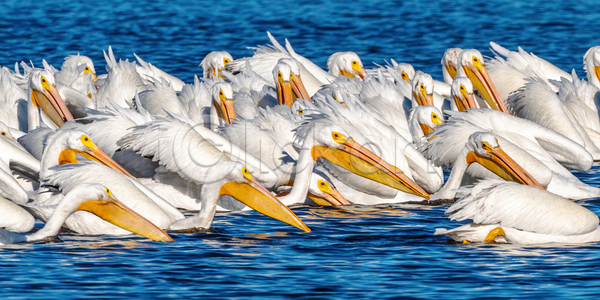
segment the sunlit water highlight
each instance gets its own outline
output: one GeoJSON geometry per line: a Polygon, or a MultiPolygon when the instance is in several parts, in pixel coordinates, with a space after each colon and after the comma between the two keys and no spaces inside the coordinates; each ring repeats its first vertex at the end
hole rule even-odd
{"type": "MultiPolygon", "coordinates": [[[[458,222],[450,222],[444,212],[447,206],[420,208],[380,207],[302,208],[294,210],[313,231],[308,234],[254,212],[217,216],[210,233],[172,234],[177,243],[159,244],[132,237],[128,238],[61,236],[61,241],[0,247],[2,298],[94,297],[184,297],[195,296],[256,298],[279,297],[367,298],[410,297],[432,298],[517,297],[594,297],[600,289],[600,250],[597,244],[528,246],[498,245],[464,245],[451,243],[447,238],[432,235],[436,228],[460,226],[458,222]]],[[[0,7],[0,65],[13,67],[15,61],[30,60],[39,67],[43,58],[58,68],[64,57],[79,52],[93,58],[100,74],[105,64],[101,50],[112,44],[117,58],[133,58],[133,53],[189,83],[202,70],[197,66],[205,54],[214,50],[227,50],[236,58],[253,54],[246,47],[267,43],[267,29],[281,41],[288,37],[296,51],[324,67],[329,54],[338,51],[356,51],[367,67],[391,58],[409,63],[441,80],[440,59],[448,47],[475,48],[489,56],[488,43],[491,39],[511,49],[521,46],[567,70],[574,68],[583,77],[582,56],[590,46],[600,45],[597,2],[591,1],[509,1],[493,4],[480,0],[458,4],[451,0],[433,4],[426,1],[370,1],[362,4],[328,1],[223,1],[219,2],[165,1],[118,3],[100,0],[81,3],[25,1],[9,1],[0,7]]],[[[599,186],[598,167],[576,175],[590,185],[599,186]]],[[[600,213],[598,200],[582,203],[596,213],[600,213]]]]}

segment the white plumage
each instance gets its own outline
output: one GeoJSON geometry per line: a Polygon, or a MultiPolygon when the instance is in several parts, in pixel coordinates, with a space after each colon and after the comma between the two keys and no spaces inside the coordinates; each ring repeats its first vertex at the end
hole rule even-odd
{"type": "Polygon", "coordinates": [[[474,187],[471,194],[459,200],[446,211],[452,220],[473,220],[468,224],[451,230],[437,229],[435,234],[441,234],[446,235],[458,241],[483,242],[491,231],[500,226],[505,233],[487,241],[506,242],[519,244],[560,243],[576,243],[595,242],[600,240],[599,218],[592,212],[576,203],[541,189],[509,182],[485,181],[474,187]]]}

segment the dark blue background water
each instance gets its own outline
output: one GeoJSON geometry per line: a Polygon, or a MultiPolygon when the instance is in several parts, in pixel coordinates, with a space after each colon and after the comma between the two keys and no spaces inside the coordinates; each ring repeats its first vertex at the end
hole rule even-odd
{"type": "MultiPolygon", "coordinates": [[[[303,208],[295,211],[314,230],[308,234],[253,212],[218,216],[210,233],[172,234],[177,243],[159,244],[136,238],[100,238],[63,235],[60,243],[18,245],[0,248],[0,286],[2,298],[94,297],[185,297],[202,295],[212,297],[296,297],[349,298],[402,297],[437,298],[585,296],[595,299],[600,292],[600,247],[596,245],[525,247],[506,245],[462,245],[450,243],[446,237],[433,236],[434,228],[459,226],[446,218],[443,206],[424,209],[404,209],[393,207],[303,208]]],[[[244,1],[158,1],[122,3],[98,0],[79,3],[68,1],[8,1],[0,4],[0,65],[12,67],[16,61],[31,60],[39,67],[43,58],[58,68],[65,56],[79,52],[94,59],[99,74],[105,73],[102,51],[112,44],[117,58],[133,58],[133,53],[189,83],[202,70],[197,66],[206,53],[215,50],[226,50],[236,58],[253,55],[246,47],[267,43],[267,29],[282,42],[287,36],[297,52],[323,66],[331,52],[353,51],[359,54],[367,67],[391,58],[409,63],[441,80],[440,59],[448,47],[477,48],[485,55],[490,55],[488,42],[493,40],[511,49],[521,46],[567,70],[575,68],[582,77],[582,56],[589,47],[600,45],[600,12],[595,1],[504,1],[496,3],[480,0],[457,3],[449,0],[431,4],[426,1],[370,1],[358,4],[347,1],[244,1]]],[[[576,175],[596,187],[600,182],[598,169],[576,175]]],[[[598,201],[588,201],[583,205],[600,214],[598,201]]]]}

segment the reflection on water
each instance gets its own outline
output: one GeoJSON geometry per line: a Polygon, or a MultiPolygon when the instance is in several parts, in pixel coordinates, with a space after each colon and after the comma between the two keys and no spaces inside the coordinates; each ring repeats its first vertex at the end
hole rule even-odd
{"type": "MultiPolygon", "coordinates": [[[[453,228],[462,223],[449,221],[443,211],[448,207],[392,206],[297,208],[296,212],[313,231],[309,234],[254,212],[218,214],[213,228],[205,232],[170,233],[177,243],[161,244],[134,237],[98,237],[63,235],[56,241],[0,247],[0,281],[3,285],[2,298],[96,297],[177,298],[198,296],[244,298],[252,295],[256,297],[387,298],[392,297],[451,298],[500,297],[514,298],[565,297],[593,297],[600,289],[600,250],[597,244],[520,246],[510,245],[462,245],[432,234],[437,227],[453,228]]],[[[507,1],[499,3],[477,0],[466,2],[388,1],[376,0],[357,3],[325,1],[281,1],[276,4],[258,1],[221,1],[217,3],[186,1],[111,2],[102,0],[75,3],[63,0],[44,5],[34,2],[12,0],[3,4],[3,16],[0,20],[0,65],[12,68],[15,61],[26,60],[40,67],[42,58],[58,68],[65,56],[80,52],[93,58],[99,75],[104,73],[103,49],[113,46],[117,58],[133,58],[133,53],[188,82],[201,71],[198,65],[203,56],[212,50],[227,50],[236,58],[253,54],[246,47],[267,43],[266,29],[281,41],[288,37],[296,51],[324,67],[329,54],[339,51],[356,51],[367,68],[392,58],[399,62],[407,62],[441,80],[440,58],[448,47],[477,48],[485,55],[490,55],[487,44],[491,39],[511,49],[521,46],[567,70],[574,69],[583,77],[582,56],[590,46],[600,45],[600,37],[594,29],[599,28],[600,14],[594,1],[507,1]]],[[[583,182],[600,187],[599,168],[575,173],[583,182]]],[[[598,199],[582,203],[595,212],[600,212],[598,199]]]]}

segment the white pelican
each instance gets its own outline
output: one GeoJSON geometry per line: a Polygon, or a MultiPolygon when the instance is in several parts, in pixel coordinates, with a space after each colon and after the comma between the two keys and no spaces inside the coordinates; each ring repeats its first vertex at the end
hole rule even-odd
{"type": "Polygon", "coordinates": [[[509,95],[514,91],[520,88],[526,83],[526,79],[532,77],[540,77],[554,92],[558,92],[558,87],[551,84],[550,80],[556,81],[560,81],[563,77],[569,79],[571,78],[570,74],[562,70],[545,60],[538,57],[532,53],[528,53],[519,47],[518,52],[509,50],[493,42],[490,42],[491,49],[496,55],[495,59],[489,60],[487,63],[490,76],[497,86],[500,97],[506,100],[509,95]]]}
{"type": "Polygon", "coordinates": [[[467,243],[475,242],[529,244],[556,243],[584,243],[600,241],[599,218],[594,213],[578,204],[569,200],[538,188],[510,182],[484,181],[473,187],[470,194],[459,200],[446,211],[452,220],[472,220],[472,222],[454,229],[437,229],[435,235],[445,235],[457,241],[467,243]]]}
{"type": "Polygon", "coordinates": [[[306,204],[314,204],[322,206],[339,206],[352,204],[347,200],[346,200],[332,183],[330,178],[323,173],[316,171],[311,176],[307,196],[305,200],[310,200],[299,203],[291,203],[295,199],[289,198],[281,198],[289,193],[293,186],[293,181],[289,182],[292,186],[286,186],[287,189],[277,195],[278,199],[285,205],[289,207],[292,206],[306,204]]]}
{"type": "Polygon", "coordinates": [[[525,85],[512,94],[507,100],[512,113],[517,116],[531,121],[553,130],[576,142],[590,152],[596,161],[600,161],[600,148],[592,141],[591,136],[600,143],[600,124],[594,99],[598,89],[584,82],[580,82],[576,76],[572,78],[573,84],[566,79],[562,81],[561,93],[557,96],[550,87],[540,78],[528,78],[525,85]]]}
{"type": "Polygon", "coordinates": [[[381,69],[385,77],[392,82],[397,83],[397,78],[405,81],[408,83],[410,83],[415,74],[414,68],[411,64],[405,63],[398,63],[393,59],[391,59],[391,66],[389,63],[384,66],[380,66],[379,68],[369,69],[366,70],[368,75],[374,75],[378,74],[381,69]]]}
{"type": "Polygon", "coordinates": [[[29,179],[36,179],[40,170],[40,162],[23,148],[7,131],[7,127],[2,128],[4,124],[0,123],[0,150],[2,154],[0,158],[0,196],[8,199],[18,204],[22,205],[27,203],[29,199],[28,192],[32,192],[36,185],[22,186],[17,179],[13,176],[13,172],[29,179]]]}
{"type": "Polygon", "coordinates": [[[596,46],[589,49],[584,56],[584,68],[586,72],[588,81],[591,84],[600,89],[600,46],[596,46]]]}
{"type": "Polygon", "coordinates": [[[441,125],[445,123],[444,117],[440,111],[434,106],[416,106],[411,112],[408,122],[412,137],[413,143],[417,148],[425,144],[428,140],[426,136],[432,132],[436,126],[441,125]]]}
{"type": "Polygon", "coordinates": [[[224,74],[225,78],[232,83],[236,91],[241,91],[249,93],[258,92],[262,92],[258,99],[254,99],[254,102],[261,107],[272,106],[285,103],[289,106],[298,98],[305,99],[310,101],[311,99],[305,87],[300,75],[300,68],[298,64],[294,59],[288,58],[282,58],[273,66],[271,80],[267,80],[253,71],[250,62],[246,60],[246,67],[242,72],[235,75],[229,74],[224,74]],[[265,94],[269,88],[275,88],[278,102],[273,102],[270,93],[265,94]]]}
{"type": "MultiPolygon", "coordinates": [[[[86,57],[85,63],[78,66],[74,63],[69,63],[61,68],[61,72],[57,70],[43,59],[44,69],[54,74],[56,86],[58,92],[74,117],[77,118],[85,116],[78,110],[89,108],[96,108],[94,97],[97,91],[94,85],[91,69],[87,64],[92,63],[90,59],[86,57]]],[[[69,61],[76,61],[76,57],[69,59],[69,61]]]]}
{"type": "MultiPolygon", "coordinates": [[[[89,57],[77,54],[66,57],[61,67],[61,70],[54,74],[56,81],[76,90],[83,94],[84,98],[90,101],[92,100],[97,91],[93,83],[97,80],[97,74],[93,62],[89,57]]],[[[75,94],[70,89],[64,88],[60,85],[58,85],[58,89],[68,106],[70,101],[71,100],[78,101],[84,101],[78,95],[74,97],[64,94],[75,94]]],[[[44,64],[46,67],[46,63],[44,59],[44,64]]]]}
{"type": "Polygon", "coordinates": [[[464,76],[470,79],[474,87],[478,90],[482,97],[486,102],[489,108],[508,113],[505,105],[497,90],[488,73],[481,53],[475,49],[468,49],[460,52],[458,60],[457,76],[464,76]]]}
{"type": "Polygon", "coordinates": [[[108,73],[105,79],[99,80],[99,87],[95,97],[97,109],[107,106],[109,100],[113,101],[123,107],[128,107],[137,92],[141,92],[146,90],[144,81],[136,69],[137,63],[121,60],[117,61],[110,46],[108,52],[104,52],[104,56],[106,61],[106,69],[108,73]]]}
{"type": "MultiPolygon", "coordinates": [[[[527,120],[489,109],[471,109],[467,113],[453,112],[447,112],[450,116],[444,125],[436,127],[434,133],[430,134],[435,136],[422,149],[431,160],[438,166],[449,167],[454,163],[468,138],[473,133],[479,131],[489,131],[497,137],[503,150],[539,182],[551,192],[573,199],[580,199],[594,197],[600,194],[600,190],[583,183],[566,169],[588,170],[593,165],[593,156],[582,147],[573,141],[551,130],[527,120]]],[[[473,165],[468,170],[469,175],[476,178],[497,178],[485,169],[473,165]]]]}
{"type": "MultiPolygon", "coordinates": [[[[57,235],[66,219],[72,214],[77,211],[83,211],[91,213],[108,222],[129,231],[140,235],[155,241],[168,242],[173,242],[170,236],[150,222],[125,205],[114,197],[109,189],[99,184],[81,184],[72,189],[57,206],[52,215],[48,220],[43,228],[32,234],[25,235],[14,232],[14,226],[0,226],[0,245],[3,245],[41,240],[48,237],[57,235]]],[[[13,220],[27,213],[19,207],[7,201],[0,199],[0,205],[2,208],[2,224],[9,220],[13,220]]],[[[20,232],[30,231],[33,227],[33,218],[30,214],[28,218],[19,218],[26,221],[20,225],[20,232]],[[29,229],[23,230],[25,226],[29,229]]]]}
{"type": "Polygon", "coordinates": [[[199,66],[203,68],[203,78],[211,78],[220,77],[224,79],[221,74],[225,69],[225,65],[234,60],[228,52],[222,51],[213,51],[206,55],[204,59],[201,62],[199,66]]]}
{"type": "Polygon", "coordinates": [[[22,132],[27,132],[28,127],[27,114],[27,107],[28,97],[25,90],[18,86],[13,80],[9,70],[1,69],[0,72],[0,121],[10,127],[14,130],[18,130],[22,132]]]}
{"type": "MultiPolygon", "coordinates": [[[[296,139],[300,141],[301,147],[297,161],[294,185],[289,195],[285,196],[294,199],[305,199],[309,180],[312,173],[316,160],[321,159],[326,162],[330,171],[334,170],[333,176],[339,179],[351,181],[350,185],[355,189],[359,184],[363,191],[379,191],[384,188],[387,193],[391,186],[393,197],[398,190],[404,192],[427,198],[428,194],[418,185],[399,169],[391,165],[369,150],[373,146],[364,143],[369,141],[359,133],[351,136],[345,129],[352,129],[347,126],[341,127],[327,118],[311,115],[310,121],[298,128],[296,134],[296,139]],[[358,143],[352,138],[356,137],[364,142],[358,143]]],[[[409,173],[408,168],[405,163],[404,170],[409,173]]],[[[354,203],[362,199],[353,198],[354,203]]],[[[334,181],[335,185],[339,189],[338,183],[334,181]]]]}
{"type": "Polygon", "coordinates": [[[282,47],[272,36],[268,31],[267,33],[273,46],[259,46],[256,51],[253,57],[247,58],[237,59],[226,65],[226,69],[235,73],[245,70],[247,60],[251,63],[252,69],[266,80],[270,79],[273,68],[281,58],[291,58],[297,61],[305,85],[310,97],[324,84],[332,82],[336,76],[341,75],[364,78],[367,74],[359,57],[354,52],[334,53],[328,61],[329,74],[309,60],[297,54],[286,39],[286,48],[282,47]]]}
{"type": "Polygon", "coordinates": [[[136,70],[140,75],[146,82],[146,83],[150,83],[162,80],[166,80],[175,91],[181,91],[181,90],[185,84],[183,81],[178,78],[163,71],[150,63],[146,62],[134,53],[134,55],[139,65],[136,65],[136,70]]]}
{"type": "Polygon", "coordinates": [[[417,71],[411,82],[412,90],[413,107],[416,107],[417,105],[426,106],[434,106],[438,108],[438,110],[442,111],[450,109],[450,103],[446,100],[441,95],[434,91],[434,83],[433,78],[429,74],[419,71],[417,71]]]}
{"type": "MultiPolygon", "coordinates": [[[[179,106],[178,110],[169,110],[169,113],[174,114],[185,119],[192,125],[203,124],[207,128],[216,131],[218,127],[227,124],[231,124],[233,120],[237,118],[237,111],[235,107],[234,92],[230,84],[219,79],[213,81],[207,80],[200,82],[196,76],[193,85],[185,85],[177,97],[179,106]]],[[[161,103],[165,100],[164,97],[154,97],[154,110],[162,109],[163,105],[161,103]]],[[[148,106],[147,102],[143,103],[144,107],[148,106]]],[[[163,110],[162,115],[166,115],[163,110]]]]}
{"type": "Polygon", "coordinates": [[[452,84],[453,80],[457,75],[458,71],[458,67],[457,66],[459,58],[460,52],[462,52],[462,48],[448,48],[445,52],[441,61],[444,81],[448,85],[452,84]]]}
{"type": "MultiPolygon", "coordinates": [[[[98,165],[98,170],[93,172],[95,177],[90,182],[99,182],[123,195],[128,196],[126,200],[128,205],[143,215],[158,226],[168,225],[170,220],[183,216],[174,209],[169,210],[169,205],[160,199],[150,199],[139,192],[126,194],[120,191],[123,185],[135,190],[135,179],[124,169],[99,148],[84,132],[74,129],[63,129],[49,136],[41,161],[40,180],[44,181],[55,172],[52,167],[60,164],[79,163],[82,157],[96,161],[104,165],[98,165]],[[119,173],[129,176],[134,182],[128,183],[119,173]],[[168,212],[157,217],[152,216],[158,211],[162,212],[163,210],[168,212]],[[104,170],[105,166],[116,170],[111,174],[110,169],[104,170]],[[119,181],[123,182],[120,186],[115,186],[119,181]]],[[[46,215],[40,219],[46,220],[52,210],[52,205],[59,203],[62,198],[60,194],[50,193],[51,189],[41,187],[33,203],[35,205],[40,205],[51,208],[39,216],[46,215]]],[[[86,173],[76,175],[77,180],[72,181],[76,183],[86,179],[86,173]]],[[[93,169],[97,165],[91,165],[87,170],[93,169]]]]}
{"type": "Polygon", "coordinates": [[[34,217],[32,215],[19,205],[7,199],[0,197],[0,228],[0,232],[2,232],[2,229],[7,230],[13,232],[29,232],[34,227],[35,221],[34,217]]]}
{"type": "Polygon", "coordinates": [[[479,108],[478,104],[475,100],[472,83],[469,78],[461,76],[456,76],[453,81],[451,87],[451,110],[465,112],[473,108],[479,108]]]}
{"type": "Polygon", "coordinates": [[[406,85],[403,80],[400,84],[395,84],[383,77],[380,71],[379,76],[370,76],[363,81],[358,100],[366,104],[375,111],[371,113],[390,125],[404,138],[411,143],[412,139],[408,124],[408,120],[409,110],[407,110],[405,97],[411,100],[410,93],[406,88],[406,85]]]}
{"type": "MultiPolygon", "coordinates": [[[[343,128],[360,143],[381,155],[382,159],[402,170],[410,178],[428,192],[432,193],[438,190],[443,184],[442,174],[436,171],[432,164],[418,151],[414,147],[411,142],[402,135],[375,112],[366,105],[360,102],[347,102],[347,109],[336,101],[330,100],[326,102],[317,102],[325,116],[316,116],[317,122],[331,123],[343,128]]],[[[351,186],[355,187],[361,184],[365,184],[364,191],[386,198],[393,197],[397,192],[384,186],[359,178],[351,173],[343,172],[334,175],[344,182],[352,182],[351,186]],[[339,176],[350,176],[345,179],[339,176]]],[[[305,115],[309,114],[310,118],[315,114],[310,114],[310,110],[306,110],[305,115]]],[[[411,133],[406,127],[407,134],[412,141],[411,133]]]]}
{"type": "Polygon", "coordinates": [[[68,121],[73,121],[74,119],[65,104],[56,87],[55,79],[52,73],[46,70],[34,69],[29,73],[29,85],[28,92],[29,98],[27,110],[28,130],[33,130],[40,126],[42,123],[48,127],[56,129],[68,121]]]}
{"type": "MultiPolygon", "coordinates": [[[[299,98],[311,101],[311,99],[305,87],[301,78],[299,66],[295,59],[287,58],[281,58],[273,70],[273,77],[275,81],[277,89],[279,94],[281,90],[288,89],[287,85],[290,85],[292,98],[294,101],[299,98]]],[[[282,101],[280,96],[280,105],[282,101]]]]}
{"type": "Polygon", "coordinates": [[[501,148],[496,137],[492,134],[488,132],[475,132],[469,136],[468,140],[458,156],[452,167],[451,172],[444,186],[437,192],[431,196],[431,200],[446,199],[454,199],[456,194],[456,189],[460,187],[463,176],[468,167],[475,162],[502,178],[506,180],[518,182],[524,184],[531,185],[543,189],[543,187],[526,171],[508,155],[501,148]]]}

